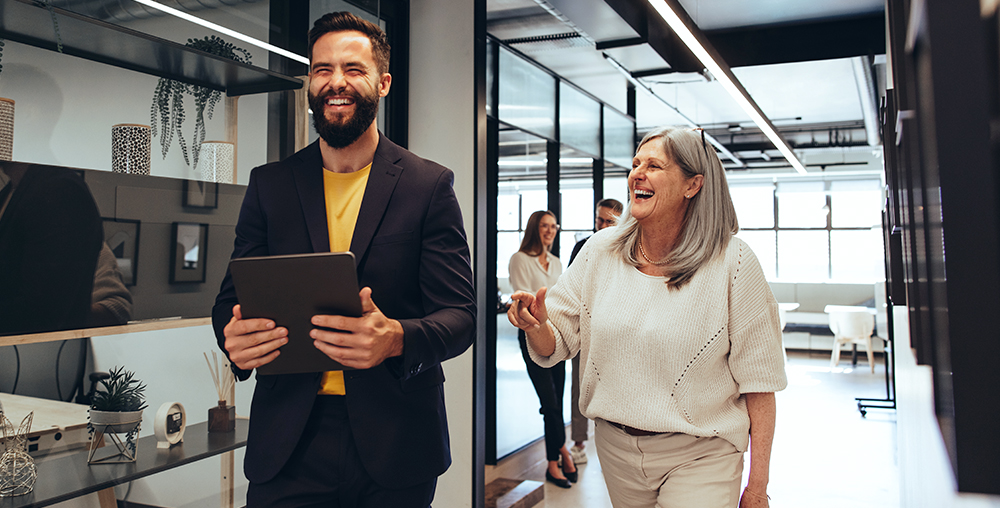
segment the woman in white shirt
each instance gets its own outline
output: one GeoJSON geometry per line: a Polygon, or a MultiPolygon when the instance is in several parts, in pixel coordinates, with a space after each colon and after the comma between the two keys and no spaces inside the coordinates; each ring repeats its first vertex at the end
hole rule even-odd
{"type": "Polygon", "coordinates": [[[508,316],[513,324],[526,332],[532,359],[544,366],[581,354],[581,414],[595,420],[595,442],[611,500],[615,507],[716,508],[766,508],[770,453],[776,411],[774,392],[786,387],[778,308],[758,262],[746,243],[733,236],[739,228],[721,162],[713,149],[691,129],[661,128],[648,133],[638,147],[628,181],[631,200],[619,225],[594,234],[552,291],[516,292],[508,316]],[[748,483],[741,493],[743,454],[751,450],[748,483]]]}
{"type": "MultiPolygon", "coordinates": [[[[523,330],[519,330],[519,342],[528,373],[540,401],[545,431],[546,454],[548,462],[546,479],[559,487],[568,488],[577,480],[578,474],[570,453],[565,445],[565,423],[563,419],[563,398],[565,382],[565,361],[560,361],[543,368],[530,359],[523,330]],[[558,461],[561,456],[563,463],[561,469],[558,461]]],[[[563,272],[559,258],[551,254],[550,250],[559,230],[555,215],[551,211],[540,210],[532,213],[528,220],[520,248],[511,258],[509,264],[510,282],[514,290],[534,293],[541,288],[553,286],[563,272]]]]}

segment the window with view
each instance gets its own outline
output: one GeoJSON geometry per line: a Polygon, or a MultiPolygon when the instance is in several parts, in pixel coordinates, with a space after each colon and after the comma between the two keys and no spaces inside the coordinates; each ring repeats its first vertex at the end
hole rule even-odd
{"type": "Polygon", "coordinates": [[[730,190],[740,223],[740,236],[754,250],[769,281],[802,282],[869,283],[884,279],[883,261],[884,257],[881,223],[883,186],[877,177],[844,180],[816,181],[730,181],[730,190]]]}

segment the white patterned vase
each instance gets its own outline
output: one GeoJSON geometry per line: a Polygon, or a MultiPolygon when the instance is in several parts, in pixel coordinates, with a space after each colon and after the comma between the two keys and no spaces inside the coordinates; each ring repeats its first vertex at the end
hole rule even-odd
{"type": "Polygon", "coordinates": [[[206,141],[201,144],[200,152],[197,170],[202,175],[202,179],[206,181],[226,183],[235,183],[234,166],[234,152],[235,146],[233,142],[215,141],[206,141]]]}
{"type": "Polygon", "coordinates": [[[12,99],[0,98],[0,161],[11,161],[12,157],[14,118],[15,103],[12,99]]]}
{"type": "Polygon", "coordinates": [[[117,124],[112,127],[112,172],[146,175],[150,175],[151,159],[151,129],[149,125],[133,124],[117,124]]]}

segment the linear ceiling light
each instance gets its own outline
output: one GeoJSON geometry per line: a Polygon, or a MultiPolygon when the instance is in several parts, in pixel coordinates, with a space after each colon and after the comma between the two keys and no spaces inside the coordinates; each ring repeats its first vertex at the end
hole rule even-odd
{"type": "MultiPolygon", "coordinates": [[[[606,53],[601,53],[614,68],[624,75],[625,78],[635,86],[641,89],[653,98],[658,100],[670,108],[686,122],[691,128],[701,128],[698,124],[684,114],[679,109],[657,94],[649,87],[636,78],[618,62],[612,57],[606,53]]],[[[706,140],[727,157],[742,168],[746,168],[746,163],[740,159],[715,138],[709,134],[705,133],[706,140]]]]}
{"type": "Polygon", "coordinates": [[[674,0],[669,2],[665,0],[646,0],[653,7],[687,47],[711,73],[783,155],[792,166],[800,173],[806,173],[806,169],[783,138],[779,134],[771,123],[764,115],[728,68],[714,58],[694,33],[682,19],[677,10],[684,11],[674,0]]]}
{"type": "Polygon", "coordinates": [[[243,41],[271,52],[279,54],[293,60],[309,65],[309,59],[299,55],[249,36],[189,14],[179,10],[159,3],[152,0],[135,0],[136,2],[161,11],[179,18],[199,25],[243,41]]]}

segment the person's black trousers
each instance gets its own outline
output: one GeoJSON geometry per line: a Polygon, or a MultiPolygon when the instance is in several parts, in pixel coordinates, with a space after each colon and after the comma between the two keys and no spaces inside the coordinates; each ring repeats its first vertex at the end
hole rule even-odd
{"type": "Polygon", "coordinates": [[[528,373],[540,402],[540,412],[543,417],[547,461],[558,461],[560,450],[565,445],[565,422],[563,418],[563,399],[565,384],[565,360],[550,368],[544,368],[534,363],[529,356],[524,330],[519,330],[518,337],[522,355],[526,365],[528,373]]]}
{"type": "Polygon", "coordinates": [[[250,483],[247,494],[247,508],[320,508],[380,508],[387,507],[428,508],[434,496],[436,479],[409,488],[397,489],[375,483],[364,468],[355,446],[343,395],[318,395],[308,422],[292,456],[275,478],[265,483],[250,483]]]}

